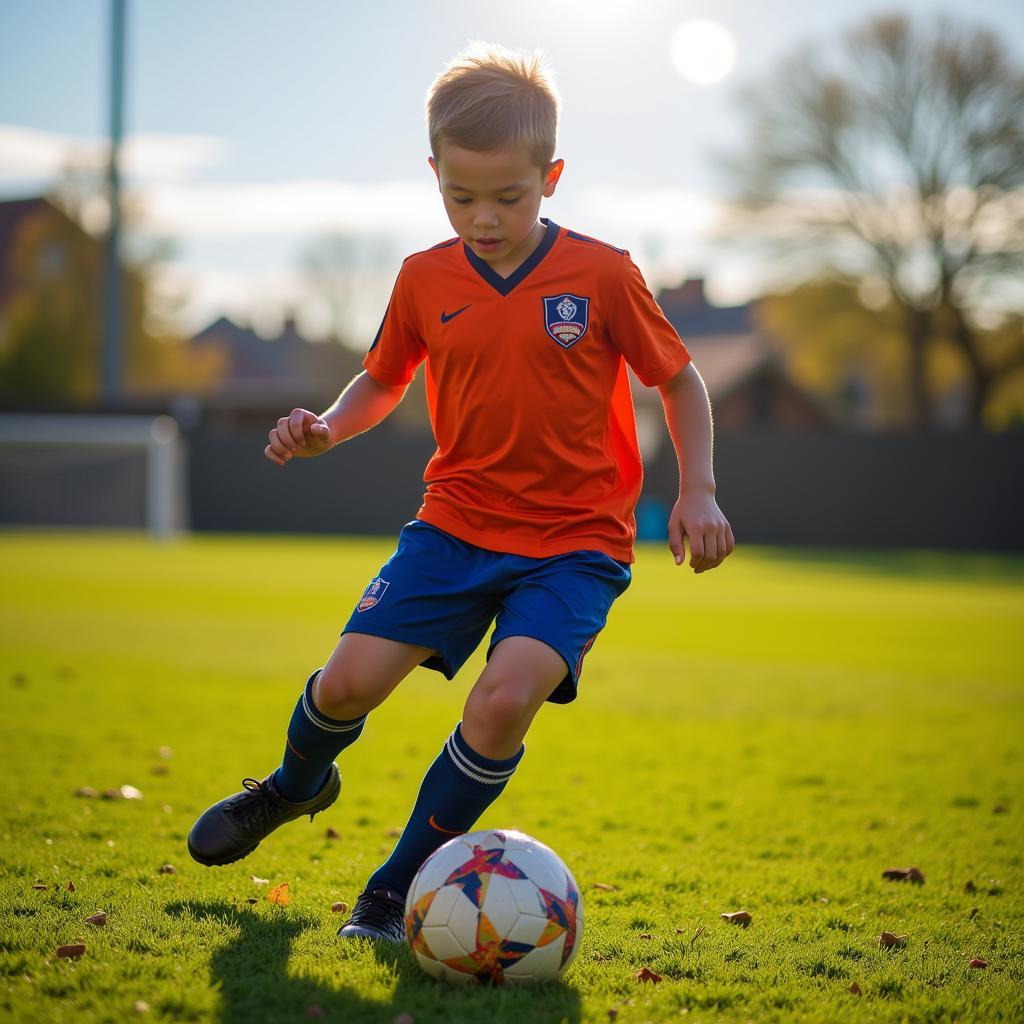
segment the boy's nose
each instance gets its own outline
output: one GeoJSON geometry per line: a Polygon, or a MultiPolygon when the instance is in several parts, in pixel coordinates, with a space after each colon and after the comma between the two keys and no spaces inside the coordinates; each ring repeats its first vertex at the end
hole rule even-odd
{"type": "Polygon", "coordinates": [[[479,228],[496,226],[498,222],[496,211],[492,208],[479,208],[475,211],[474,220],[474,226],[479,228]]]}

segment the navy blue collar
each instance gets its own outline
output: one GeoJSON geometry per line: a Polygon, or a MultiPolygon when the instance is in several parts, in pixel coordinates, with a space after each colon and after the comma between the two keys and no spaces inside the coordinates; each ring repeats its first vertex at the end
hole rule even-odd
{"type": "Polygon", "coordinates": [[[464,251],[469,262],[482,278],[503,296],[508,295],[543,259],[555,243],[559,233],[559,226],[545,217],[540,222],[546,226],[546,233],[535,250],[509,277],[503,277],[494,271],[488,263],[475,254],[467,244],[463,243],[464,251]]]}

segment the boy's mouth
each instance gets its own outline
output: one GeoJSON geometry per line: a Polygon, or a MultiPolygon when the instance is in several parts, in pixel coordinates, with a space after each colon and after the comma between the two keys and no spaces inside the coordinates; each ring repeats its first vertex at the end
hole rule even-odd
{"type": "Polygon", "coordinates": [[[501,239],[485,237],[486,238],[478,238],[474,240],[474,244],[481,249],[487,251],[497,248],[501,243],[501,239]]]}

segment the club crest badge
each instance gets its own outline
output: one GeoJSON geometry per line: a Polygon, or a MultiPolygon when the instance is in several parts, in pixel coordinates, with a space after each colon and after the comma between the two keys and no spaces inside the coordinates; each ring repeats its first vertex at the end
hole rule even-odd
{"type": "Polygon", "coordinates": [[[551,297],[543,297],[546,332],[563,348],[568,349],[581,339],[586,332],[589,321],[589,299],[564,293],[551,297]]]}
{"type": "Polygon", "coordinates": [[[362,612],[374,607],[383,597],[390,583],[378,577],[371,580],[357,605],[357,611],[362,612]]]}

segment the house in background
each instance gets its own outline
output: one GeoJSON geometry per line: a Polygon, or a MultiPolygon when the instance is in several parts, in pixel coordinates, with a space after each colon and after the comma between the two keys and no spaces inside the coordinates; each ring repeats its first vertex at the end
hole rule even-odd
{"type": "MultiPolygon", "coordinates": [[[[752,304],[720,307],[707,302],[703,279],[689,279],[677,287],[664,289],[657,295],[658,304],[685,342],[708,389],[717,430],[783,429],[788,430],[831,430],[840,426],[837,417],[816,398],[793,382],[781,358],[753,322],[752,304]]],[[[634,380],[634,394],[641,445],[646,459],[653,456],[665,436],[660,397],[655,389],[647,389],[634,380]]]]}

